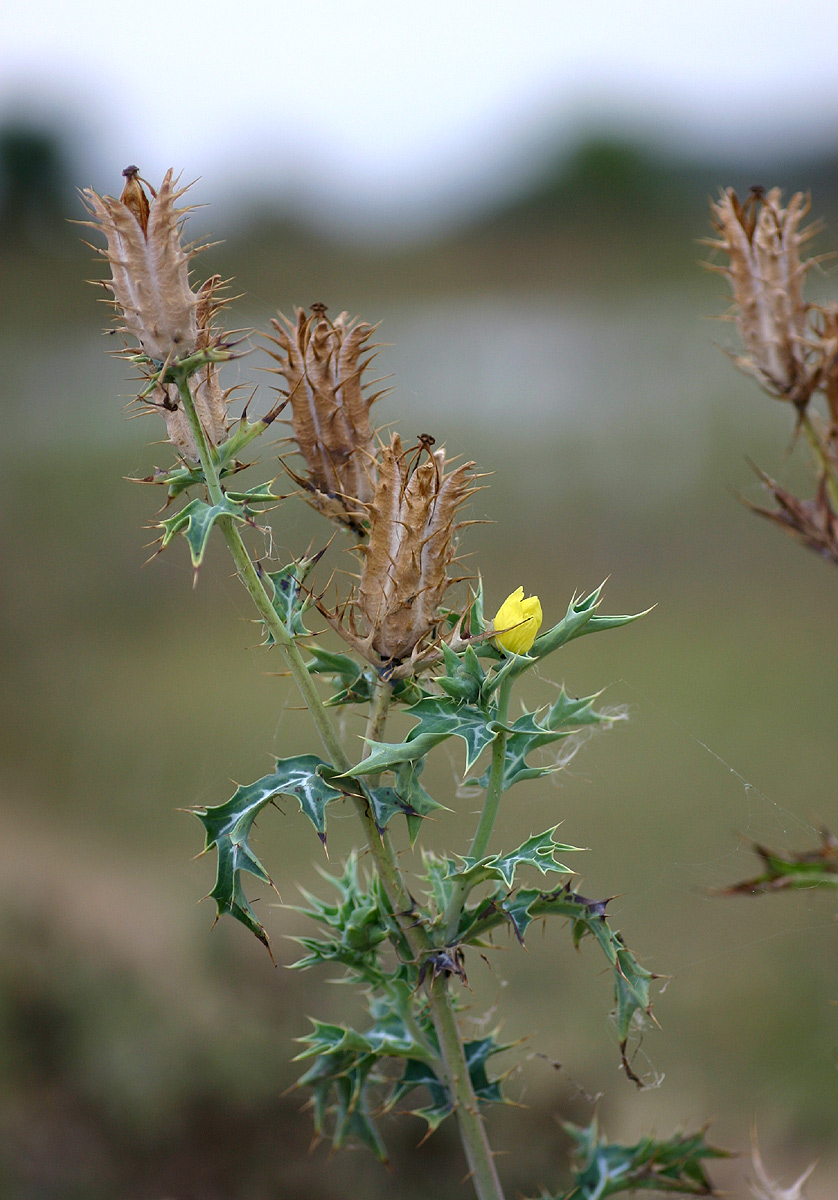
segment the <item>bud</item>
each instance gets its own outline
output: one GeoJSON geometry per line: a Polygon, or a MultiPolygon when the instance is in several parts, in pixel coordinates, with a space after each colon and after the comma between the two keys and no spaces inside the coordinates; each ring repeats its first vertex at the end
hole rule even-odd
{"type": "Polygon", "coordinates": [[[523,587],[518,587],[502,604],[494,619],[494,627],[497,632],[494,640],[499,649],[512,654],[525,654],[531,649],[543,619],[542,609],[538,597],[532,596],[525,599],[523,587]]]}
{"type": "Polygon", "coordinates": [[[368,411],[378,395],[364,395],[362,377],[374,354],[362,360],[373,326],[350,320],[342,312],[333,323],[326,318],[324,305],[314,305],[310,316],[298,309],[296,326],[285,318],[271,322],[278,336],[269,338],[281,351],[270,354],[280,364],[276,370],[287,381],[287,394],[291,404],[293,437],[309,471],[306,478],[294,477],[306,491],[309,503],[325,515],[361,533],[365,532],[366,506],[372,501],[375,487],[374,438],[368,411]]]}
{"type": "Polygon", "coordinates": [[[802,299],[802,286],[806,273],[815,260],[801,261],[800,249],[813,234],[812,226],[802,231],[799,227],[810,206],[802,193],[796,193],[785,208],[781,205],[781,190],[754,188],[743,205],[733,190],[728,188],[711,208],[719,238],[705,243],[726,253],[731,261],[729,267],[712,267],[728,276],[734,295],[734,314],[745,352],[733,359],[740,368],[756,377],[767,391],[804,409],[819,384],[821,357],[808,324],[809,306],[802,299]]]}
{"type": "Polygon", "coordinates": [[[138,169],[134,166],[125,169],[126,184],[120,199],[99,195],[91,189],[81,190],[82,198],[93,220],[84,223],[101,231],[107,239],[107,250],[98,250],[110,263],[112,278],[107,285],[124,320],[122,330],[136,339],[142,351],[148,358],[160,361],[189,356],[197,346],[198,330],[196,311],[199,300],[189,287],[188,272],[189,253],[181,246],[181,223],[186,210],[174,207],[187,188],[178,190],[170,169],[149,202],[138,176],[138,169]]]}

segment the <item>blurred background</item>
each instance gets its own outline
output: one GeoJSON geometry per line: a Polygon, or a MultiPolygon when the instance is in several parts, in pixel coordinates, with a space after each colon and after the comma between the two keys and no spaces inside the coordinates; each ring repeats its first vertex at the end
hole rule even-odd
{"type": "MultiPolygon", "coordinates": [[[[118,194],[128,162],[155,184],[171,164],[196,182],[188,233],[212,240],[195,271],[235,277],[231,327],[266,329],[275,312],[319,301],[381,323],[381,370],[394,388],[375,411],[409,438],[426,431],[490,473],[463,543],[493,609],[519,584],[540,595],[548,622],[607,575],[607,611],[654,610],[631,628],[572,643],[528,697],[549,700],[555,681],[627,711],[630,719],[591,740],[553,781],[518,785],[498,828],[497,845],[560,820],[586,895],[612,895],[611,918],[643,962],[664,978],[633,1066],[651,1085],[639,1095],[620,1070],[609,983],[593,944],[576,954],[559,924],[470,968],[470,1020],[526,1042],[508,1106],[489,1117],[509,1195],[559,1187],[567,1176],[562,1120],[599,1120],[615,1141],[712,1122],[711,1141],[743,1156],[714,1168],[719,1185],[744,1198],[752,1125],[771,1171],[788,1183],[817,1157],[810,1200],[833,1200],[838,1190],[838,983],[834,894],[724,899],[713,892],[757,872],[750,841],[801,851],[837,822],[835,784],[836,571],[745,510],[736,495],[762,499],[748,457],[787,484],[808,483],[789,412],[737,373],[720,347],[735,347],[732,327],[710,322],[728,306],[724,281],[701,270],[708,198],[725,184],[811,190],[822,252],[838,246],[838,9],[813,3],[798,37],[785,2],[733,12],[727,4],[490,2],[294,6],[148,3],[140,10],[36,1],[7,14],[0,54],[0,195],[3,508],[0,904],[0,1179],[12,1200],[263,1200],[300,1197],[464,1195],[465,1166],[447,1126],[417,1150],[423,1127],[413,1117],[387,1123],[392,1171],[358,1155],[309,1150],[311,1127],[290,1061],[309,1014],[335,1018],[347,994],[286,970],[300,918],[260,897],[279,969],[244,929],[227,920],[210,932],[212,862],[198,860],[200,826],[180,809],[217,802],[270,767],[270,755],[317,747],[222,555],[210,552],[195,589],[184,545],[146,563],[161,495],[126,481],[172,461],[153,418],[124,419],[136,386],[101,330],[108,316],[85,281],[104,272],[80,239],[78,185],[118,194]]],[[[259,850],[289,905],[325,864],[315,834],[290,805],[259,822],[259,850]]],[[[450,808],[426,833],[429,845],[458,846],[473,822],[458,749],[441,750],[431,783],[450,808]]],[[[273,514],[273,551],[281,561],[331,535],[296,498],[273,514]]],[[[257,349],[226,372],[265,411],[273,382],[257,349]]],[[[329,818],[333,862],[355,833],[339,810],[329,818]]],[[[826,261],[812,294],[836,296],[826,261]]],[[[346,713],[347,745],[361,731],[346,713]]],[[[268,447],[262,476],[279,469],[268,447]]]]}

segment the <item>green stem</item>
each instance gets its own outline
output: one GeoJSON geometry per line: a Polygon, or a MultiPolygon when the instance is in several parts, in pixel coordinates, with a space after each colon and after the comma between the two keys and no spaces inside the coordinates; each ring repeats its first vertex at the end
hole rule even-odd
{"type": "MultiPolygon", "coordinates": [[[[503,792],[503,782],[508,735],[505,728],[499,728],[492,745],[492,760],[488,785],[482,811],[469,852],[471,858],[479,859],[485,856],[498,813],[503,792]]],[[[461,882],[455,885],[443,916],[446,943],[451,944],[455,941],[461,913],[470,890],[469,883],[461,882]]],[[[514,677],[508,674],[500,685],[495,719],[498,724],[505,727],[507,723],[510,698],[514,677]]]]}
{"type": "Polygon", "coordinates": [[[504,1200],[503,1193],[469,1073],[462,1041],[447,983],[444,979],[437,979],[431,986],[429,993],[431,1012],[444,1064],[448,1089],[454,1101],[460,1137],[470,1170],[470,1176],[479,1200],[504,1200]]]}
{"type": "MultiPolygon", "coordinates": [[[[392,696],[392,684],[378,677],[375,684],[365,731],[365,741],[381,741],[392,696]]],[[[380,779],[380,774],[367,776],[370,787],[376,787],[380,779]]],[[[367,757],[372,750],[367,743],[363,756],[367,757]]]]}
{"type": "MultiPolygon", "coordinates": [[[[459,1130],[478,1200],[504,1200],[470,1077],[450,995],[444,980],[438,980],[428,988],[429,1005],[440,1046],[446,1080],[455,1105],[459,1130]]],[[[295,642],[279,618],[231,517],[221,517],[218,521],[240,576],[269,632],[283,652],[291,674],[311,715],[331,763],[343,773],[352,767],[295,642]]],[[[402,877],[389,837],[378,832],[370,806],[362,796],[352,797],[365,830],[368,844],[393,913],[409,917],[404,933],[417,962],[425,960],[434,948],[425,928],[412,920],[413,902],[402,877]]],[[[209,494],[214,505],[222,502],[223,492],[212,451],[197,413],[185,371],[178,378],[179,394],[198,450],[209,494]]],[[[383,684],[376,692],[368,728],[382,730],[392,689],[383,684]]]]}
{"type": "MultiPolygon", "coordinates": [[[[309,711],[332,764],[340,771],[350,770],[352,764],[347,756],[294,639],[288,632],[278,615],[244,544],[233,517],[223,516],[217,521],[226,540],[239,576],[250,595],[266,627],[283,652],[290,671],[309,711]]],[[[199,454],[209,495],[214,504],[221,503],[224,494],[220,482],[213,454],[197,413],[187,379],[181,375],[178,381],[179,393],[199,454]]]]}
{"type": "Polygon", "coordinates": [[[500,686],[495,720],[500,726],[493,743],[491,770],[483,810],[469,852],[470,857],[481,858],[485,855],[498,813],[503,790],[503,778],[506,759],[507,735],[505,727],[507,723],[511,691],[514,680],[512,676],[507,676],[500,686]]]}

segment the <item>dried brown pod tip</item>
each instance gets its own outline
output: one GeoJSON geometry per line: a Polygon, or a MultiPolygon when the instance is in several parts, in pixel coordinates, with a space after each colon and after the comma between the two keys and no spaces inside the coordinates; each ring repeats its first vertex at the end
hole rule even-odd
{"type": "Polygon", "coordinates": [[[355,605],[364,626],[359,630],[353,620],[338,627],[343,636],[371,659],[371,651],[382,661],[395,664],[415,654],[437,626],[440,605],[450,581],[448,569],[456,554],[457,511],[473,490],[469,474],[474,464],[468,461],[445,475],[445,448],[431,452],[424,443],[406,452],[397,433],[392,435],[391,443],[381,449],[376,490],[369,508],[371,521],[369,543],[361,548],[365,558],[355,605]]]}
{"type": "Polygon", "coordinates": [[[706,265],[728,276],[735,300],[732,316],[738,327],[745,352],[733,359],[740,368],[756,377],[766,390],[803,410],[820,385],[824,351],[809,324],[810,306],[803,301],[802,290],[805,275],[816,260],[801,260],[801,248],[813,235],[815,228],[800,229],[810,204],[801,192],[794,194],[784,208],[780,189],[755,187],[743,204],[732,189],[726,189],[711,206],[713,221],[720,237],[706,243],[729,257],[729,266],[706,265]]]}
{"type": "Polygon", "coordinates": [[[823,472],[819,480],[815,497],[810,500],[801,499],[784,488],[759,468],[754,468],[776,503],[776,508],[772,509],[754,504],[743,497],[743,503],[754,512],[764,517],[781,528],[821,556],[838,564],[838,516],[831,500],[828,476],[823,472]]]}
{"type": "Polygon", "coordinates": [[[374,433],[370,421],[370,408],[381,393],[371,394],[364,391],[363,374],[374,356],[368,343],[374,327],[341,314],[332,322],[328,320],[324,304],[311,305],[311,316],[298,309],[296,325],[283,316],[272,322],[277,336],[268,338],[279,350],[269,352],[279,365],[275,371],[285,378],[290,405],[293,437],[308,469],[305,477],[294,476],[311,504],[325,515],[362,534],[366,528],[366,507],[373,498],[375,486],[374,433]]]}
{"type": "Polygon", "coordinates": [[[82,189],[81,196],[93,220],[84,223],[103,233],[107,240],[107,249],[98,251],[110,263],[112,278],[106,285],[124,322],[122,330],[134,338],[147,358],[162,361],[186,357],[195,350],[198,334],[197,308],[199,299],[189,286],[188,271],[189,253],[181,244],[181,226],[185,210],[175,206],[187,188],[179,189],[170,168],[157,192],[150,188],[152,200],[146,195],[136,167],[131,166],[124,171],[126,181],[121,197],[101,196],[91,189],[82,189]]]}

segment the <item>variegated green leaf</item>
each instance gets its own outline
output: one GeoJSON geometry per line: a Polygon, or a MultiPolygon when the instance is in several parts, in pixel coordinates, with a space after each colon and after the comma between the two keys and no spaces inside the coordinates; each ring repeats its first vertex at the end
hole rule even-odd
{"type": "Polygon", "coordinates": [[[587,596],[573,599],[568,607],[565,617],[556,625],[542,633],[536,638],[533,646],[529,653],[531,658],[535,660],[541,659],[575,638],[591,633],[619,627],[632,622],[648,612],[628,615],[600,616],[597,612],[601,600],[603,585],[602,584],[587,596]]]}
{"type": "Polygon", "coordinates": [[[230,517],[243,523],[250,519],[243,504],[225,497],[220,503],[211,505],[197,498],[187,504],[175,515],[162,522],[160,526],[164,531],[161,540],[161,549],[166,547],[178,533],[183,533],[190,550],[193,566],[197,569],[203,560],[208,540],[213,526],[220,517],[230,517]]]}
{"type": "MultiPolygon", "coordinates": [[[[322,551],[317,554],[297,560],[278,571],[266,573],[263,576],[274,609],[287,632],[293,637],[310,635],[303,622],[303,616],[313,603],[312,595],[303,585],[322,555],[322,551]]],[[[268,631],[266,644],[273,644],[273,636],[268,631]]]]}
{"type": "Polygon", "coordinates": [[[812,850],[780,854],[754,842],[752,848],[762,862],[762,871],[754,877],[721,889],[721,894],[730,895],[734,894],[755,895],[779,891],[821,888],[838,889],[838,838],[826,831],[822,831],[819,846],[812,850]]]}
{"type": "Polygon", "coordinates": [[[576,947],[589,934],[599,945],[611,967],[615,993],[617,1029],[625,1066],[625,1047],[635,1014],[651,1012],[650,985],[656,976],[641,966],[625,944],[620,934],[610,928],[606,916],[607,900],[600,901],[592,900],[572,891],[568,885],[556,891],[548,892],[531,889],[521,889],[505,897],[496,896],[464,912],[458,930],[458,940],[463,943],[479,942],[490,930],[508,922],[521,942],[532,921],[548,916],[562,916],[570,919],[573,942],[576,947]]]}
{"type": "MultiPolygon", "coordinates": [[[[613,716],[597,711],[592,707],[597,695],[576,699],[571,697],[562,689],[558,698],[547,711],[543,720],[539,720],[536,713],[525,713],[507,728],[507,741],[503,780],[504,791],[520,781],[546,776],[560,768],[556,764],[536,765],[529,763],[528,756],[535,750],[566,738],[583,726],[600,724],[613,720],[613,716]]],[[[482,788],[488,786],[489,769],[476,781],[482,788]]]]}
{"type": "Polygon", "coordinates": [[[482,751],[494,740],[495,732],[491,715],[469,704],[459,704],[447,697],[430,697],[422,700],[408,711],[408,715],[417,717],[418,721],[403,743],[382,743],[370,740],[371,754],[347,774],[356,777],[396,769],[400,764],[418,762],[435,746],[453,736],[461,738],[466,746],[466,771],[468,771],[482,751]]]}
{"type": "MultiPolygon", "coordinates": [[[[396,1086],[388,1108],[419,1087],[426,1089],[431,1103],[409,1111],[427,1122],[430,1131],[435,1130],[453,1111],[453,1104],[447,1086],[440,1080],[426,1061],[411,1060],[407,1062],[404,1073],[396,1086]]],[[[486,1067],[488,1059],[509,1047],[497,1043],[492,1036],[465,1043],[463,1048],[473,1089],[481,1105],[504,1101],[499,1080],[489,1080],[486,1067]]]]}
{"type": "MultiPolygon", "coordinates": [[[[574,1143],[573,1186],[552,1200],[602,1200],[620,1193],[655,1192],[670,1195],[711,1197],[719,1195],[708,1176],[704,1164],[708,1160],[729,1158],[729,1154],[707,1144],[704,1130],[692,1135],[678,1133],[665,1141],[647,1137],[632,1145],[609,1143],[599,1133],[597,1120],[586,1128],[567,1123],[563,1127],[574,1143]]],[[[543,1195],[541,1200],[552,1199],[543,1195]]]]}
{"type": "Polygon", "coordinates": [[[192,810],[201,822],[206,834],[205,852],[216,846],[218,858],[217,878],[210,895],[216,900],[218,915],[228,913],[244,924],[268,947],[267,936],[245,897],[240,876],[245,871],[270,884],[270,877],[248,843],[256,817],[277,795],[286,794],[297,798],[304,813],[311,819],[321,838],[325,842],[325,807],[330,801],[342,798],[342,793],[326,782],[319,773],[327,764],[312,754],[277,761],[275,771],[251,784],[239,786],[231,799],[219,806],[192,810]]]}
{"type": "Polygon", "coordinates": [[[517,869],[522,866],[536,867],[542,874],[555,873],[571,874],[570,869],[555,859],[555,852],[567,853],[577,851],[581,848],[556,842],[553,838],[557,825],[540,834],[533,835],[514,851],[502,855],[496,854],[479,860],[468,857],[460,859],[461,867],[451,863],[454,868],[451,872],[459,881],[473,879],[475,883],[487,880],[501,881],[507,889],[512,889],[517,869]]]}

